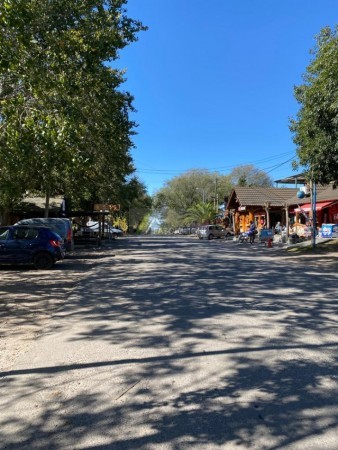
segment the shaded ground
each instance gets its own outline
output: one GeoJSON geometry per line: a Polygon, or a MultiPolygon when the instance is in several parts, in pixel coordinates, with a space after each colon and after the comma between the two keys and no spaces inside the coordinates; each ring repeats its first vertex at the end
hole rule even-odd
{"type": "MultiPolygon", "coordinates": [[[[0,375],[0,439],[4,448],[65,449],[244,449],[314,449],[335,450],[338,442],[338,361],[337,251],[321,255],[289,254],[279,249],[220,241],[202,242],[186,238],[137,238],[117,242],[116,250],[105,250],[93,255],[95,265],[88,258],[80,270],[69,261],[70,268],[60,269],[67,278],[66,286],[46,279],[44,274],[36,272],[35,287],[46,306],[54,305],[55,309],[46,317],[36,298],[32,300],[42,318],[32,322],[36,334],[26,350],[5,364],[0,375]]],[[[25,322],[24,314],[11,314],[19,332],[25,322]]],[[[13,286],[6,294],[21,300],[13,286]]],[[[4,271],[6,279],[17,276],[4,271]]],[[[11,336],[9,326],[3,336],[11,336]]]]}
{"type": "Polygon", "coordinates": [[[114,243],[100,248],[94,246],[80,247],[66,257],[64,261],[58,262],[51,271],[36,270],[30,266],[0,266],[0,365],[2,369],[10,365],[17,356],[28,348],[41,334],[51,318],[69,296],[71,292],[84,277],[99,264],[108,257],[113,257],[115,251],[114,243]]]}

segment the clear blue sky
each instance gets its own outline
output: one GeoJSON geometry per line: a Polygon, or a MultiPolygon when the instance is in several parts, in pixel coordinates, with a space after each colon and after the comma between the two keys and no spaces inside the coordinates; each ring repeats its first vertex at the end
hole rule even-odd
{"type": "Polygon", "coordinates": [[[123,50],[116,66],[127,69],[124,89],[134,94],[137,113],[131,116],[139,125],[134,140],[136,147],[132,152],[138,176],[146,185],[150,194],[161,188],[166,181],[190,169],[207,169],[227,174],[237,165],[252,163],[256,166],[267,171],[273,180],[292,174],[291,163],[280,165],[295,155],[295,147],[288,127],[289,118],[296,115],[298,107],[293,95],[293,87],[302,81],[302,76],[311,58],[310,51],[315,45],[314,38],[324,26],[334,26],[338,21],[338,0],[129,0],[126,6],[130,17],[141,20],[150,30],[138,34],[139,40],[123,50]]]}

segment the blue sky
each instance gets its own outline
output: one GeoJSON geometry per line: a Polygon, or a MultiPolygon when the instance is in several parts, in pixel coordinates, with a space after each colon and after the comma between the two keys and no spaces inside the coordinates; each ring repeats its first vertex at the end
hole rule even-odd
{"type": "Polygon", "coordinates": [[[288,126],[290,117],[296,116],[298,106],[293,95],[293,87],[302,81],[302,76],[311,59],[310,51],[315,45],[315,37],[324,26],[334,26],[338,21],[338,0],[129,0],[126,6],[129,17],[140,20],[150,29],[139,34],[139,40],[122,50],[119,61],[113,65],[127,70],[123,89],[135,96],[134,105],[138,112],[131,117],[139,124],[134,141],[136,147],[132,152],[138,176],[147,186],[149,194],[155,193],[168,180],[191,169],[206,169],[226,174],[238,165],[252,164],[268,172],[273,180],[292,174],[290,162],[283,164],[295,155],[295,148],[288,126]]]}

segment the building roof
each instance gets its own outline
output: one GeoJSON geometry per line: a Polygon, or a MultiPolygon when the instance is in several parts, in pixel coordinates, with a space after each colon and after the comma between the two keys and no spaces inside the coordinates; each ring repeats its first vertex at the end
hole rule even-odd
{"type": "MultiPolygon", "coordinates": [[[[338,185],[335,183],[329,183],[331,184],[322,186],[317,184],[316,189],[316,202],[338,201],[338,185]]],[[[297,198],[297,193],[288,199],[288,204],[293,205],[297,204],[298,205],[309,203],[309,197],[305,197],[302,199],[297,198]]]]}
{"type": "Polygon", "coordinates": [[[248,187],[236,186],[232,192],[226,209],[233,209],[239,206],[264,206],[265,203],[270,203],[270,206],[284,206],[291,197],[296,197],[298,190],[297,188],[286,188],[264,187],[248,187]]]}
{"type": "Polygon", "coordinates": [[[293,175],[277,180],[273,181],[277,184],[291,184],[295,185],[296,188],[297,186],[297,184],[305,184],[306,182],[307,181],[304,173],[300,173],[300,174],[293,175]]]}

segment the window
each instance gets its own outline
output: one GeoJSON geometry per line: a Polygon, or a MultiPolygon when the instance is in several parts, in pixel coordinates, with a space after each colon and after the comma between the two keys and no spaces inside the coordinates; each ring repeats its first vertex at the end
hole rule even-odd
{"type": "Polygon", "coordinates": [[[28,228],[30,229],[26,230],[26,235],[25,239],[30,240],[38,238],[39,234],[39,233],[38,229],[32,228],[28,228]]]}
{"type": "Polygon", "coordinates": [[[7,240],[8,238],[9,233],[9,229],[1,229],[0,232],[0,240],[7,240]]]}
{"type": "Polygon", "coordinates": [[[33,228],[17,228],[16,230],[15,228],[13,235],[13,239],[18,240],[30,240],[34,239],[38,237],[38,230],[33,228]]]}
{"type": "Polygon", "coordinates": [[[13,232],[13,239],[18,240],[20,240],[25,239],[26,231],[25,229],[15,229],[13,232]]]}

